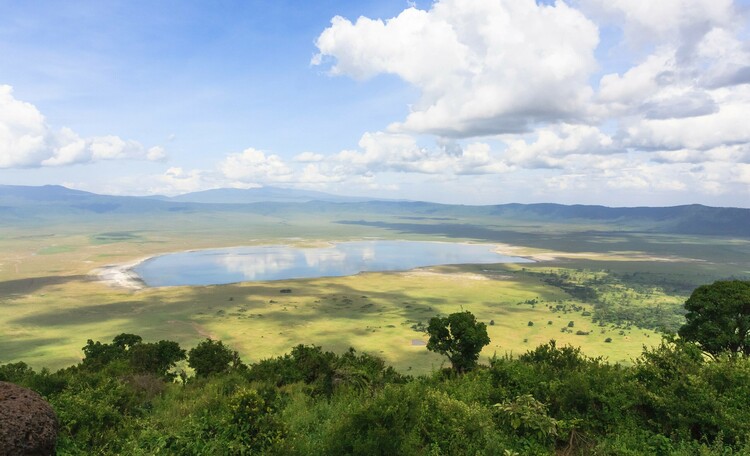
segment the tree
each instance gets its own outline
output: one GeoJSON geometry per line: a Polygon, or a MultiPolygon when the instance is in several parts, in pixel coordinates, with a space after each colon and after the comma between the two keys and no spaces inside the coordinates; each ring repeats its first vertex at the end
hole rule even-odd
{"type": "Polygon", "coordinates": [[[230,361],[234,364],[239,364],[239,358],[236,352],[227,347],[220,341],[215,341],[210,339],[206,339],[193,348],[188,353],[188,365],[194,369],[198,377],[205,377],[214,374],[227,372],[230,368],[230,361]]]}
{"type": "Polygon", "coordinates": [[[98,341],[88,340],[86,346],[82,347],[84,354],[83,365],[90,369],[96,370],[101,368],[116,360],[127,359],[128,351],[142,343],[142,338],[136,334],[122,333],[114,337],[111,344],[104,344],[98,341]]]}
{"type": "Polygon", "coordinates": [[[113,345],[120,348],[123,350],[128,350],[133,347],[141,343],[142,343],[142,337],[138,335],[126,333],[121,333],[113,338],[112,346],[113,345]]]}
{"type": "Polygon", "coordinates": [[[176,362],[185,359],[186,355],[185,350],[181,349],[178,343],[173,341],[162,340],[156,343],[140,343],[134,346],[128,351],[131,365],[137,372],[150,373],[169,378],[173,378],[175,374],[169,374],[168,370],[175,366],[176,362]]]}
{"type": "Polygon", "coordinates": [[[430,338],[427,345],[427,349],[447,356],[452,364],[453,369],[458,372],[464,372],[471,369],[475,366],[482,348],[490,343],[485,324],[478,322],[473,314],[467,311],[452,314],[447,317],[435,317],[430,320],[427,330],[430,338]]]}
{"type": "Polygon", "coordinates": [[[681,327],[678,333],[684,340],[695,342],[705,351],[714,355],[727,351],[734,355],[741,354],[750,357],[750,281],[717,281],[710,285],[703,285],[694,290],[690,297],[685,303],[687,323],[681,327]]]}
{"type": "Polygon", "coordinates": [[[84,354],[84,358],[82,362],[84,367],[93,370],[97,370],[102,368],[115,360],[123,358],[125,353],[122,348],[112,344],[102,344],[101,342],[88,339],[86,344],[87,345],[81,348],[84,354]]]}

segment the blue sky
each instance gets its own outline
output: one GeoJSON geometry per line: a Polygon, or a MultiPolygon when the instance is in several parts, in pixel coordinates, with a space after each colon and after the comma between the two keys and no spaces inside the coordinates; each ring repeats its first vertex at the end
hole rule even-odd
{"type": "Polygon", "coordinates": [[[748,1],[714,0],[535,2],[531,0],[349,1],[136,2],[48,1],[0,2],[0,184],[60,184],[106,194],[175,194],[218,187],[280,186],[312,189],[344,194],[407,198],[469,204],[516,202],[590,203],[625,206],[697,203],[750,207],[750,55],[748,1]]]}

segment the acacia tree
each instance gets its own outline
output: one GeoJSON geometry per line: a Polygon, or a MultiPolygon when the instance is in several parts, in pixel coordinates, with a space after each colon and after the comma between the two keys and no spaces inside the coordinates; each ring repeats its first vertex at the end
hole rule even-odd
{"type": "Polygon", "coordinates": [[[427,330],[430,337],[427,345],[427,349],[447,356],[456,372],[465,372],[475,367],[480,353],[483,347],[490,343],[485,323],[477,322],[475,317],[469,310],[452,314],[447,317],[435,317],[430,320],[427,330]]]}
{"type": "Polygon", "coordinates": [[[741,354],[750,357],[750,281],[733,281],[718,281],[710,285],[704,285],[695,289],[685,304],[687,322],[678,332],[679,336],[686,340],[695,342],[705,351],[715,355],[725,351],[734,355],[741,354]]]}

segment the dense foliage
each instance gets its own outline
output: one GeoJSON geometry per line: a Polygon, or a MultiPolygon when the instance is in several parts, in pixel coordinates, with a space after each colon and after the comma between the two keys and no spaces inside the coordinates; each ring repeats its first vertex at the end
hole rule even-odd
{"type": "Polygon", "coordinates": [[[746,404],[750,393],[750,358],[720,355],[708,360],[695,345],[667,337],[658,348],[647,350],[630,366],[621,366],[586,357],[577,348],[557,346],[553,340],[517,358],[499,357],[463,375],[449,369],[418,378],[402,376],[376,357],[351,350],[339,356],[315,346],[299,345],[286,355],[247,366],[235,360],[220,363],[222,368],[205,376],[177,377],[163,373],[164,362],[184,356],[184,351],[174,351],[172,343],[147,344],[135,338],[122,345],[117,338],[112,344],[88,343],[84,350],[86,357],[79,365],[52,373],[43,369],[37,373],[23,363],[0,365],[0,379],[36,389],[52,403],[63,425],[58,448],[60,454],[195,454],[370,454],[439,455],[462,454],[591,454],[595,455],[746,454],[750,451],[750,410],[746,404]],[[166,347],[164,361],[143,367],[138,347],[166,347]]]}
{"type": "Polygon", "coordinates": [[[697,342],[706,351],[715,355],[724,352],[736,354],[750,355],[750,282],[746,281],[732,280],[734,281],[718,281],[712,284],[698,287],[691,295],[684,305],[687,310],[686,318],[687,322],[679,331],[680,336],[684,339],[697,342]]]}
{"type": "Polygon", "coordinates": [[[231,367],[238,367],[241,363],[238,353],[225,346],[222,341],[215,341],[210,339],[206,339],[198,344],[195,348],[191,349],[188,354],[188,365],[194,369],[196,376],[202,377],[229,372],[231,367]]]}

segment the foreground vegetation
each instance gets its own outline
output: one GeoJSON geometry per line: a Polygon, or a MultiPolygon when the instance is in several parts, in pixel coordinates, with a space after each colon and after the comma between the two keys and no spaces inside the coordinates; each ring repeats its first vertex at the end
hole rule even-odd
{"type": "Polygon", "coordinates": [[[498,357],[461,376],[444,369],[419,378],[400,374],[376,357],[351,350],[340,356],[313,346],[299,345],[286,355],[249,365],[242,364],[233,351],[217,342],[204,341],[189,352],[190,365],[201,366],[194,377],[180,376],[182,369],[168,367],[186,354],[169,342],[144,343],[123,334],[110,345],[90,341],[85,348],[87,355],[81,364],[52,373],[43,369],[37,373],[21,362],[0,366],[0,380],[15,382],[38,391],[52,403],[61,421],[58,454],[198,454],[383,454],[424,455],[491,454],[712,455],[749,454],[750,412],[746,405],[750,392],[750,358],[720,355],[708,360],[696,346],[666,337],[658,347],[645,350],[632,366],[615,365],[582,355],[578,348],[557,346],[553,340],[516,358],[498,357]],[[226,354],[222,361],[207,367],[205,359],[222,359],[216,353],[226,354]]]}

